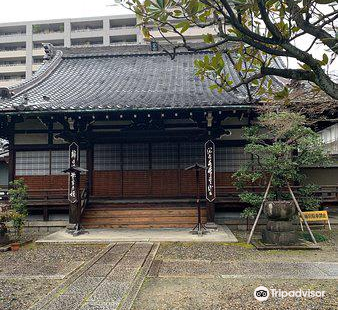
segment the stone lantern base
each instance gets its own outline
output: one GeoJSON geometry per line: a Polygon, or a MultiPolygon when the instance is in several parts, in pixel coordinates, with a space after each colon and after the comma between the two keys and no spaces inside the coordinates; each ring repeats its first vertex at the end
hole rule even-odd
{"type": "Polygon", "coordinates": [[[295,213],[296,213],[296,209],[293,201],[267,201],[264,205],[263,211],[269,220],[265,228],[262,233],[262,238],[264,243],[280,245],[291,245],[297,243],[298,240],[297,233],[292,224],[291,220],[295,213]]]}

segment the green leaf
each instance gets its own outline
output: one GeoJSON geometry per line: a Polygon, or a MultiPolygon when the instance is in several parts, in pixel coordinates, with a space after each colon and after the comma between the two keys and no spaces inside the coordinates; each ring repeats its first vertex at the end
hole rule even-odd
{"type": "Polygon", "coordinates": [[[190,0],[188,6],[188,10],[191,15],[192,13],[192,15],[197,13],[199,9],[199,1],[195,0],[190,0]]]}
{"type": "Polygon", "coordinates": [[[156,0],[157,3],[160,8],[163,9],[164,7],[164,0],[156,0]]]}
{"type": "Polygon", "coordinates": [[[324,53],[323,56],[323,58],[321,62],[321,66],[322,64],[323,66],[328,64],[329,59],[327,55],[327,54],[324,53]]]}
{"type": "Polygon", "coordinates": [[[183,21],[175,25],[176,30],[177,29],[181,28],[181,31],[179,32],[183,33],[190,28],[190,22],[188,21],[183,21]]]}
{"type": "Polygon", "coordinates": [[[205,43],[212,43],[214,42],[214,38],[213,38],[212,34],[208,33],[209,34],[203,34],[203,36],[202,36],[205,43]]]}
{"type": "Polygon", "coordinates": [[[276,100],[277,98],[277,100],[286,98],[289,94],[289,91],[287,87],[284,87],[282,91],[277,92],[274,97],[276,100]]]}

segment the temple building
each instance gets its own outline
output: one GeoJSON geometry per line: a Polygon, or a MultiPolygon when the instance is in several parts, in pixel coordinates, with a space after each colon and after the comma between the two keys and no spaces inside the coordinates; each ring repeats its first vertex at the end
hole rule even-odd
{"type": "MultiPolygon", "coordinates": [[[[202,221],[214,222],[215,210],[234,207],[240,203],[234,189],[231,176],[244,162],[251,159],[243,152],[245,141],[242,134],[244,126],[248,126],[254,119],[254,102],[249,102],[246,88],[242,87],[232,93],[220,93],[209,88],[211,82],[198,79],[194,73],[194,60],[204,57],[203,53],[179,52],[174,61],[163,51],[152,51],[147,44],[134,46],[76,48],[48,49],[45,63],[33,77],[14,87],[0,89],[0,137],[9,140],[9,180],[23,178],[30,191],[30,210],[42,210],[46,220],[50,211],[68,209],[69,176],[64,171],[69,168],[69,145],[74,142],[79,146],[79,165],[83,170],[80,175],[79,214],[82,224],[86,227],[191,227],[196,221],[195,199],[198,180],[202,207],[202,221]],[[203,172],[197,181],[195,171],[185,169],[195,164],[205,165],[205,144],[208,140],[215,144],[215,200],[207,201],[205,195],[206,179],[203,172]]],[[[230,61],[226,61],[225,69],[236,80],[237,74],[230,61]]]]}

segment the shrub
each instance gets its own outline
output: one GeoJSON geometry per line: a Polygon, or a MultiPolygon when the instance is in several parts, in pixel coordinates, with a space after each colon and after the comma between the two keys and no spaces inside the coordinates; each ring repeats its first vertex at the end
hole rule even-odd
{"type": "Polygon", "coordinates": [[[8,193],[9,197],[9,200],[11,208],[14,212],[12,218],[13,225],[18,236],[21,234],[22,228],[24,224],[25,219],[28,215],[27,204],[27,197],[28,199],[27,188],[23,179],[19,179],[12,182],[10,184],[11,187],[8,193]]]}
{"type": "MultiPolygon", "coordinates": [[[[310,128],[306,126],[305,117],[299,114],[290,112],[269,112],[260,116],[256,125],[245,128],[244,135],[248,143],[245,147],[245,152],[250,155],[252,159],[242,166],[233,176],[236,186],[241,192],[240,197],[241,201],[248,203],[254,208],[258,209],[262,202],[264,195],[260,192],[255,192],[247,190],[246,186],[255,185],[266,185],[267,181],[272,175],[272,182],[268,199],[287,200],[291,199],[290,194],[285,192],[285,188],[287,181],[291,184],[297,183],[301,184],[305,177],[301,172],[302,167],[307,166],[318,165],[325,166],[328,162],[328,156],[325,150],[324,145],[319,135],[310,128]]],[[[309,185],[302,188],[299,192],[301,198],[300,202],[303,209],[309,209],[317,207],[320,202],[315,196],[316,187],[313,185],[309,185]]]]}
{"type": "MultiPolygon", "coordinates": [[[[314,237],[317,242],[324,242],[328,240],[328,237],[324,235],[317,232],[313,232],[314,237]]],[[[304,240],[312,242],[312,239],[309,233],[308,232],[304,232],[301,234],[301,238],[305,239],[304,240]]]]}

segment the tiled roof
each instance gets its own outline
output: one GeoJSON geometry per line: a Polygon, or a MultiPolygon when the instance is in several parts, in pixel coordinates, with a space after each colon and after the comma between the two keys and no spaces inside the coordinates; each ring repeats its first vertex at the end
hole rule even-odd
{"type": "MultiPolygon", "coordinates": [[[[149,47],[136,46],[127,48],[66,49],[57,52],[55,57],[44,65],[31,79],[9,90],[14,94],[11,98],[0,98],[0,110],[5,111],[23,110],[28,111],[55,111],[102,110],[120,110],[192,108],[202,108],[246,104],[246,92],[244,88],[232,93],[220,93],[209,89],[210,81],[202,81],[195,76],[194,60],[205,56],[201,54],[181,53],[173,60],[163,52],[149,52],[149,47]]],[[[226,64],[226,70],[237,80],[237,75],[229,60],[226,64]]]]}
{"type": "Polygon", "coordinates": [[[8,141],[5,140],[0,138],[0,160],[1,160],[7,156],[8,156],[8,141]]]}

